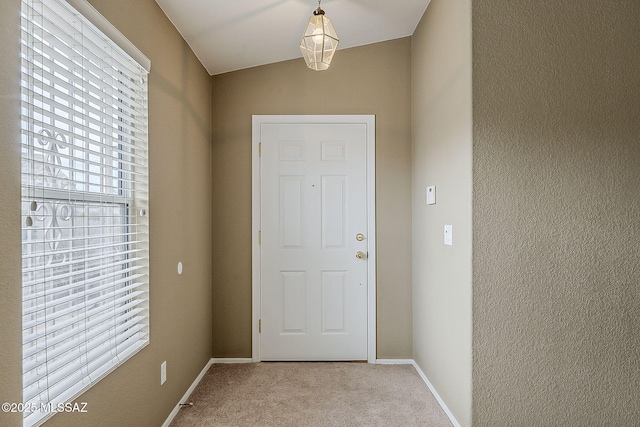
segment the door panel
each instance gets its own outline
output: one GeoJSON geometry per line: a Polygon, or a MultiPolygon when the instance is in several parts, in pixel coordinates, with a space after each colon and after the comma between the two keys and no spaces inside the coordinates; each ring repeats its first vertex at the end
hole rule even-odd
{"type": "Polygon", "coordinates": [[[282,310],[283,314],[283,333],[305,333],[306,327],[306,276],[305,272],[292,272],[284,271],[281,273],[282,283],[283,306],[282,310]]]}
{"type": "Polygon", "coordinates": [[[322,288],[322,333],[346,333],[345,327],[346,309],[346,299],[347,271],[323,271],[321,284],[322,288]]]}
{"type": "Polygon", "coordinates": [[[261,124],[262,155],[261,160],[261,240],[260,255],[262,332],[260,336],[261,360],[367,360],[367,258],[356,259],[356,251],[367,252],[367,242],[356,240],[356,234],[368,232],[366,124],[261,124]]]}
{"type": "Polygon", "coordinates": [[[281,244],[282,248],[303,248],[303,240],[304,232],[303,228],[304,222],[304,205],[303,201],[304,193],[304,176],[280,176],[280,190],[279,194],[280,200],[280,218],[281,244]]]}
{"type": "Polygon", "coordinates": [[[346,176],[322,176],[321,224],[322,244],[322,249],[345,249],[347,226],[346,195],[346,176]]]}

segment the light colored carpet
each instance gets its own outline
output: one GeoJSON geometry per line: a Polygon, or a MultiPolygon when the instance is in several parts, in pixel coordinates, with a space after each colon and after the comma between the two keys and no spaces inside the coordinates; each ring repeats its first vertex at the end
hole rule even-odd
{"type": "Polygon", "coordinates": [[[362,363],[324,362],[278,362],[273,363],[239,364],[220,364],[212,365],[189,399],[193,406],[182,408],[172,423],[170,427],[221,426],[289,426],[293,427],[338,426],[415,426],[430,427],[451,426],[450,421],[412,365],[378,365],[362,363]]]}

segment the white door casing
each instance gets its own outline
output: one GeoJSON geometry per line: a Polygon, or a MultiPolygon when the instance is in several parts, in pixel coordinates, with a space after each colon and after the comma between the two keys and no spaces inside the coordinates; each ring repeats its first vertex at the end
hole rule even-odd
{"type": "Polygon", "coordinates": [[[252,258],[253,280],[253,360],[367,360],[372,364],[375,360],[375,122],[374,116],[253,116],[253,229],[252,258]]]}

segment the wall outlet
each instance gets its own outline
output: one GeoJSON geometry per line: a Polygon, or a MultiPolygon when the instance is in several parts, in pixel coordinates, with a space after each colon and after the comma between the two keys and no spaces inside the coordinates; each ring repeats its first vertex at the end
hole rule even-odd
{"type": "Polygon", "coordinates": [[[161,365],[161,385],[165,383],[167,378],[167,372],[166,367],[167,369],[166,361],[164,361],[161,365]]]}

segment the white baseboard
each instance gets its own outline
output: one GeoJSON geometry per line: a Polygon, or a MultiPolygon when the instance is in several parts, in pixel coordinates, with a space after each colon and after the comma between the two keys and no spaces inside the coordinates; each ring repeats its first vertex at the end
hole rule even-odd
{"type": "Polygon", "coordinates": [[[200,373],[196,378],[183,396],[162,425],[162,427],[168,427],[178,413],[180,409],[180,404],[186,401],[190,395],[194,390],[198,384],[202,379],[208,370],[210,366],[214,363],[214,359],[210,359],[200,373]]]}
{"type": "Polygon", "coordinates": [[[376,359],[376,364],[388,364],[393,365],[397,364],[402,365],[406,365],[408,364],[413,365],[416,363],[411,359],[376,359]]]}
{"type": "Polygon", "coordinates": [[[416,360],[412,360],[411,363],[414,367],[427,386],[438,402],[441,407],[444,411],[452,423],[454,427],[461,427],[459,422],[455,418],[454,416],[445,403],[439,395],[435,388],[428,379],[424,373],[415,361],[416,360]]]}
{"type": "Polygon", "coordinates": [[[452,423],[454,427],[461,427],[459,423],[455,418],[442,399],[439,395],[435,388],[428,379],[424,373],[418,365],[413,359],[377,359],[375,364],[400,364],[404,365],[408,364],[413,365],[416,370],[431,392],[452,423]]]}
{"type": "MultiPolygon", "coordinates": [[[[186,401],[189,396],[204,376],[211,365],[215,363],[219,364],[226,363],[253,363],[252,358],[211,358],[208,362],[178,403],[162,425],[162,427],[168,427],[180,410],[180,403],[186,401]]],[[[454,427],[461,427],[459,423],[449,409],[436,390],[417,363],[412,359],[376,359],[376,364],[390,364],[413,365],[416,370],[431,392],[452,423],[454,427]]]]}
{"type": "Polygon", "coordinates": [[[215,364],[232,363],[252,363],[254,359],[250,358],[213,358],[211,362],[215,364]]]}

